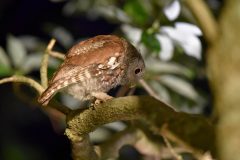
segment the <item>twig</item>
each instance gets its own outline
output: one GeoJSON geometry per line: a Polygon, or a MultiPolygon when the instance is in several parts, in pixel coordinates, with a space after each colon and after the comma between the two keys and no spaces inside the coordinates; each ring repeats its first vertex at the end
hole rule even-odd
{"type": "Polygon", "coordinates": [[[141,79],[140,78],[139,82],[142,86],[148,93],[150,95],[155,98],[160,100],[159,96],[158,96],[152,88],[147,84],[145,80],[141,79]]]}
{"type": "MultiPolygon", "coordinates": [[[[4,78],[0,80],[0,84],[2,84],[12,82],[18,82],[27,84],[34,88],[39,93],[37,94],[41,94],[44,90],[44,89],[39,83],[32,79],[24,76],[14,75],[14,76],[6,78],[4,78]]],[[[51,103],[47,106],[50,107],[54,108],[61,112],[65,114],[68,114],[70,111],[70,109],[65,106],[58,104],[56,105],[55,103],[51,103]]]]}
{"type": "Polygon", "coordinates": [[[167,123],[165,123],[162,127],[160,132],[164,139],[165,142],[165,138],[168,139],[169,139],[174,142],[183,147],[191,153],[198,159],[200,160],[201,158],[202,157],[203,157],[202,153],[198,150],[194,148],[190,145],[188,144],[173,133],[171,132],[167,126],[167,123]]]}
{"type": "Polygon", "coordinates": [[[170,152],[173,156],[173,158],[174,156],[176,160],[183,160],[181,156],[176,153],[172,146],[167,138],[168,137],[164,137],[166,136],[162,134],[163,139],[170,152]]]}
{"type": "Polygon", "coordinates": [[[36,90],[40,95],[44,90],[44,89],[39,83],[34,80],[30,78],[28,78],[24,76],[22,76],[14,75],[14,76],[6,78],[0,80],[0,84],[11,82],[18,82],[25,83],[36,89],[36,90]]]}
{"type": "Polygon", "coordinates": [[[53,47],[56,41],[55,39],[51,39],[51,40],[48,45],[44,53],[41,63],[40,73],[41,77],[41,83],[43,87],[43,88],[47,88],[48,84],[48,78],[47,74],[48,64],[49,54],[53,47]]]}
{"type": "MultiPolygon", "coordinates": [[[[148,93],[149,95],[161,101],[160,97],[156,94],[154,90],[147,84],[145,80],[141,79],[140,78],[139,82],[142,86],[148,93]]],[[[169,107],[175,111],[177,111],[174,107],[169,104],[168,105],[169,107]]]]}
{"type": "Polygon", "coordinates": [[[207,152],[203,154],[202,157],[201,156],[199,160],[214,160],[212,157],[212,156],[210,152],[207,152]]]}
{"type": "Polygon", "coordinates": [[[188,7],[191,11],[198,22],[201,29],[202,29],[204,36],[208,43],[213,43],[218,36],[218,30],[219,30],[217,21],[215,19],[207,5],[204,1],[205,0],[183,0],[188,7]]]}
{"type": "Polygon", "coordinates": [[[65,59],[65,55],[62,53],[55,51],[50,51],[49,54],[53,57],[63,60],[65,59]]]}

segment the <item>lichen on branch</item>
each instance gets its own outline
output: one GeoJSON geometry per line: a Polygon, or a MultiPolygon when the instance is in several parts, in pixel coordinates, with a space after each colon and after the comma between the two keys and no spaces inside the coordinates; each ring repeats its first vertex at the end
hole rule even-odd
{"type": "Polygon", "coordinates": [[[120,120],[133,120],[140,119],[144,121],[149,125],[149,129],[153,129],[154,132],[156,128],[160,129],[163,125],[167,124],[169,132],[170,131],[183,141],[193,147],[199,149],[203,151],[214,151],[214,137],[213,128],[206,118],[200,116],[177,112],[172,109],[167,105],[162,102],[155,99],[149,96],[129,96],[127,97],[115,98],[106,102],[89,109],[83,110],[75,111],[71,113],[67,116],[67,128],[65,134],[73,141],[79,137],[86,135],[90,132],[94,130],[98,127],[104,124],[120,120]]]}

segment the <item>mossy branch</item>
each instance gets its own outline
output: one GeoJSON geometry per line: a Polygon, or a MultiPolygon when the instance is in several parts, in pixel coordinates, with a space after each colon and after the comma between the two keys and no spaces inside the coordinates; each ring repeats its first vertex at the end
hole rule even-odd
{"type": "Polygon", "coordinates": [[[144,121],[149,124],[149,128],[156,132],[156,128],[159,129],[165,124],[167,124],[169,130],[179,138],[193,147],[205,151],[214,151],[214,135],[213,128],[209,122],[203,117],[195,115],[185,114],[187,113],[176,112],[165,104],[149,96],[129,96],[127,97],[115,98],[99,105],[94,108],[90,108],[83,111],[75,111],[68,115],[67,119],[67,123],[68,127],[65,133],[69,138],[70,140],[74,141],[80,137],[86,135],[90,132],[94,130],[98,127],[104,124],[120,120],[133,120],[140,119],[144,121]]]}

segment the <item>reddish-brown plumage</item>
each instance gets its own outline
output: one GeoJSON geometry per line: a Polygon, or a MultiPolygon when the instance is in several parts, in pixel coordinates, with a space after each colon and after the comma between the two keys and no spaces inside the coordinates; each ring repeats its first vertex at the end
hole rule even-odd
{"type": "Polygon", "coordinates": [[[61,89],[63,89],[68,93],[81,100],[85,100],[90,99],[93,97],[92,93],[105,93],[110,89],[120,84],[125,84],[134,81],[142,76],[142,74],[134,78],[135,75],[128,75],[134,73],[134,68],[139,68],[144,71],[144,64],[143,60],[141,56],[138,52],[130,43],[123,39],[116,36],[110,35],[100,35],[87,40],[81,42],[72,47],[68,52],[65,60],[62,65],[61,64],[50,81],[49,86],[43,93],[39,98],[39,102],[46,105],[55,93],[61,89]]]}

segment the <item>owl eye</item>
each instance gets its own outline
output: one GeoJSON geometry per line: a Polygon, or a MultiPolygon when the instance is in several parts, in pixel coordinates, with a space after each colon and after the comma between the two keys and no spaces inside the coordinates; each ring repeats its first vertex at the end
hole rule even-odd
{"type": "Polygon", "coordinates": [[[141,70],[142,69],[138,68],[135,70],[135,74],[137,74],[141,72],[141,70]]]}

